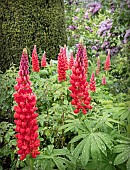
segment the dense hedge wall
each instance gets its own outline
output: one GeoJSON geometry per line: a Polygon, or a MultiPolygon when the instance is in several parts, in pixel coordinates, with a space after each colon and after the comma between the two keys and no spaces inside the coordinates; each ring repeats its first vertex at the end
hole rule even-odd
{"type": "Polygon", "coordinates": [[[1,43],[0,64],[0,70],[5,71],[10,65],[12,63],[18,64],[19,62],[20,57],[22,49],[27,46],[30,50],[31,53],[34,44],[36,44],[38,49],[42,49],[42,51],[46,50],[47,54],[48,60],[50,60],[50,58],[56,59],[59,51],[59,45],[63,46],[66,42],[65,24],[64,19],[64,4],[63,0],[32,0],[34,1],[26,0],[2,0],[1,3],[0,19],[2,24],[1,41],[2,39],[1,43]]]}

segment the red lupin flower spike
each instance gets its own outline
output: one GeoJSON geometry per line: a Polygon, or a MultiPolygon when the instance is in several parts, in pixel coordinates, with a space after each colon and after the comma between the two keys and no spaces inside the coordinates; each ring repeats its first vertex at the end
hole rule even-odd
{"type": "Polygon", "coordinates": [[[100,72],[100,57],[98,55],[97,63],[96,74],[98,75],[100,72]]]}
{"type": "Polygon", "coordinates": [[[83,50],[84,61],[85,73],[89,72],[88,71],[88,58],[86,48],[85,46],[83,50]]]}
{"type": "Polygon", "coordinates": [[[83,47],[83,46],[84,45],[80,44],[78,46],[78,50],[75,61],[74,66],[72,68],[72,73],[70,77],[70,81],[71,85],[69,88],[69,89],[71,92],[70,96],[73,98],[71,102],[71,103],[75,108],[74,113],[76,114],[80,112],[80,110],[85,114],[87,113],[88,109],[92,109],[92,105],[91,107],[90,102],[91,99],[88,90],[88,82],[86,81],[86,77],[84,65],[83,47]]]}
{"type": "Polygon", "coordinates": [[[104,75],[102,78],[102,85],[106,85],[106,77],[104,75]]]}
{"type": "Polygon", "coordinates": [[[96,86],[95,75],[93,71],[90,79],[89,88],[92,92],[95,92],[96,90],[96,86]]]}
{"type": "Polygon", "coordinates": [[[108,50],[108,54],[106,58],[106,60],[104,66],[104,70],[109,71],[110,69],[111,64],[110,59],[110,50],[108,50]]]}
{"type": "Polygon", "coordinates": [[[61,47],[60,52],[58,56],[58,69],[57,67],[58,75],[58,81],[61,82],[66,80],[66,72],[65,63],[65,59],[63,51],[63,47],[62,49],[61,47]]]}
{"type": "Polygon", "coordinates": [[[66,50],[66,45],[64,45],[63,52],[63,54],[65,62],[65,70],[68,70],[69,68],[69,66],[67,57],[66,50]]]}
{"type": "Polygon", "coordinates": [[[73,52],[70,52],[70,56],[69,65],[69,69],[71,69],[74,64],[74,59],[73,52]]]}
{"type": "Polygon", "coordinates": [[[34,45],[34,48],[32,54],[32,70],[35,72],[39,72],[40,70],[38,58],[36,47],[36,45],[34,45]]]}
{"type": "Polygon", "coordinates": [[[44,50],[44,53],[42,57],[41,63],[41,67],[45,67],[47,65],[46,60],[46,54],[44,50]]]}
{"type": "Polygon", "coordinates": [[[28,58],[27,51],[25,48],[22,53],[22,57],[21,57],[19,74],[18,78],[16,78],[17,83],[14,87],[16,91],[13,95],[14,97],[14,99],[17,104],[14,108],[15,111],[14,116],[15,120],[14,121],[16,125],[15,131],[18,133],[15,135],[17,139],[17,147],[19,148],[18,153],[20,156],[20,160],[24,160],[29,153],[33,158],[37,158],[35,157],[41,153],[38,150],[39,145],[40,147],[40,141],[38,138],[38,131],[37,133],[38,127],[36,118],[38,115],[36,112],[37,109],[36,104],[36,96],[33,92],[31,86],[28,67],[28,58]]]}

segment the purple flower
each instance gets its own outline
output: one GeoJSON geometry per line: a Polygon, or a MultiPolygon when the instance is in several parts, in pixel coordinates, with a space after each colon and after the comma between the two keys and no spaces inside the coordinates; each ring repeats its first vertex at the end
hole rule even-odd
{"type": "Polygon", "coordinates": [[[92,32],[94,31],[90,28],[92,27],[86,26],[85,26],[85,29],[91,32],[92,32]]]}
{"type": "Polygon", "coordinates": [[[78,28],[76,26],[72,25],[71,24],[68,28],[71,30],[76,30],[78,28]]]}
{"type": "Polygon", "coordinates": [[[73,20],[79,20],[79,19],[76,15],[75,17],[74,15],[73,20]]]}
{"type": "Polygon", "coordinates": [[[127,40],[130,36],[130,29],[126,30],[126,32],[124,38],[124,43],[127,43],[128,40],[127,40]]]}
{"type": "Polygon", "coordinates": [[[95,46],[91,46],[93,47],[90,49],[97,51],[99,49],[95,46]]]}
{"type": "Polygon", "coordinates": [[[98,12],[101,8],[101,4],[99,3],[93,3],[89,4],[89,6],[90,8],[91,6],[90,11],[93,15],[97,13],[98,13],[98,12]]]}
{"type": "Polygon", "coordinates": [[[85,19],[89,19],[88,12],[86,10],[84,17],[85,19]]]}
{"type": "Polygon", "coordinates": [[[100,35],[105,36],[106,36],[106,33],[108,33],[108,30],[109,32],[112,27],[112,21],[109,19],[106,20],[101,22],[97,33],[100,35]]]}

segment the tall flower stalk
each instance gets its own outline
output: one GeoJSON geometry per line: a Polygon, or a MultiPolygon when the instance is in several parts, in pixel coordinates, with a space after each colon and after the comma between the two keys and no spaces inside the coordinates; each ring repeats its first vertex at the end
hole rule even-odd
{"type": "Polygon", "coordinates": [[[32,56],[32,70],[35,72],[39,72],[40,70],[38,56],[36,46],[35,44],[33,49],[32,56]]]}
{"type": "Polygon", "coordinates": [[[85,73],[88,73],[88,58],[87,54],[86,47],[84,47],[83,52],[84,61],[85,73]]]}
{"type": "Polygon", "coordinates": [[[93,71],[90,79],[89,88],[92,92],[95,92],[96,90],[96,84],[95,75],[93,71]]]}
{"type": "Polygon", "coordinates": [[[46,60],[46,54],[44,50],[44,53],[42,57],[41,63],[41,67],[45,67],[47,65],[46,60]]]}
{"type": "Polygon", "coordinates": [[[16,126],[15,130],[17,134],[15,135],[17,139],[17,146],[19,149],[17,153],[20,155],[20,160],[24,160],[25,159],[27,155],[29,155],[33,158],[37,158],[35,157],[41,153],[38,150],[39,145],[40,147],[40,141],[38,138],[38,131],[37,133],[38,128],[37,121],[36,119],[38,115],[36,112],[37,109],[36,104],[36,96],[32,91],[28,67],[29,69],[28,62],[28,58],[27,51],[25,48],[22,53],[22,55],[20,63],[20,69],[18,75],[19,75],[16,79],[17,83],[14,87],[14,89],[17,91],[13,94],[15,102],[18,104],[14,106],[15,113],[14,114],[15,121],[14,119],[16,126]]]}
{"type": "Polygon", "coordinates": [[[110,50],[108,50],[108,54],[106,58],[106,60],[104,66],[104,70],[109,71],[110,69],[111,64],[110,59],[110,50]]]}
{"type": "Polygon", "coordinates": [[[73,52],[71,52],[70,55],[69,65],[69,69],[73,69],[72,68],[74,64],[74,59],[73,52]]]}
{"type": "Polygon", "coordinates": [[[74,66],[72,68],[72,73],[70,77],[70,81],[71,85],[69,88],[69,89],[71,92],[70,97],[71,95],[72,99],[71,103],[75,108],[74,113],[76,114],[80,112],[80,109],[84,115],[85,114],[86,114],[89,108],[90,109],[93,107],[90,105],[90,101],[91,99],[88,90],[88,82],[86,81],[86,77],[84,63],[84,53],[83,55],[84,48],[82,44],[80,43],[78,46],[78,50],[75,61],[74,66]]]}
{"type": "Polygon", "coordinates": [[[65,66],[66,66],[64,54],[64,49],[62,48],[60,48],[60,52],[58,56],[58,65],[57,69],[58,73],[58,81],[61,82],[66,80],[66,70],[65,66]]]}

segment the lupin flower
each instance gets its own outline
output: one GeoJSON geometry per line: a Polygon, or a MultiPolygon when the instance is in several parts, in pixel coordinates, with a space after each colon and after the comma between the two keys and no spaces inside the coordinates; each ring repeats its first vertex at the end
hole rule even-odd
{"type": "Polygon", "coordinates": [[[38,58],[36,47],[36,46],[35,44],[33,49],[32,56],[32,68],[34,72],[39,72],[40,70],[38,58]]]}
{"type": "Polygon", "coordinates": [[[70,55],[69,65],[69,69],[72,69],[72,67],[74,64],[74,59],[73,52],[71,52],[70,55]]]}
{"type": "Polygon", "coordinates": [[[16,91],[13,95],[14,97],[14,99],[17,104],[14,108],[15,111],[14,116],[15,120],[14,121],[16,125],[15,131],[17,132],[16,136],[17,140],[17,147],[19,148],[18,153],[20,156],[20,160],[24,160],[29,153],[33,158],[37,158],[35,157],[41,153],[38,150],[39,145],[40,147],[40,141],[38,138],[38,131],[37,133],[38,127],[36,118],[38,115],[36,112],[37,109],[36,104],[36,96],[33,92],[31,86],[28,67],[28,58],[27,51],[25,48],[22,53],[22,57],[21,57],[19,74],[18,78],[16,78],[17,83],[14,87],[16,91]]]}
{"type": "Polygon", "coordinates": [[[65,60],[65,70],[68,70],[69,68],[68,59],[67,58],[66,49],[66,45],[64,45],[63,52],[63,56],[65,60]]]}
{"type": "Polygon", "coordinates": [[[104,75],[102,78],[102,85],[106,85],[106,77],[104,75]]]}
{"type": "Polygon", "coordinates": [[[92,92],[95,92],[96,90],[96,86],[95,75],[93,71],[90,79],[89,88],[92,92]]]}
{"type": "Polygon", "coordinates": [[[46,54],[45,51],[42,57],[41,63],[41,67],[45,67],[47,65],[46,60],[46,54]]]}
{"type": "Polygon", "coordinates": [[[98,75],[100,72],[100,57],[98,55],[97,63],[96,74],[98,75]]]}
{"type": "Polygon", "coordinates": [[[74,66],[72,68],[72,73],[70,77],[70,81],[71,85],[69,88],[69,89],[71,92],[70,96],[73,98],[71,102],[71,103],[75,108],[74,113],[76,114],[80,112],[80,110],[85,114],[87,113],[88,109],[92,109],[92,105],[91,107],[90,102],[91,99],[88,90],[88,82],[86,81],[86,77],[84,65],[84,59],[83,52],[84,48],[82,44],[78,44],[78,50],[75,61],[74,66]]]}
{"type": "Polygon", "coordinates": [[[58,75],[58,81],[61,82],[66,80],[66,72],[65,63],[65,59],[63,50],[65,49],[61,48],[60,51],[59,55],[58,56],[58,69],[57,67],[58,75]]]}
{"type": "Polygon", "coordinates": [[[110,69],[111,64],[110,59],[110,50],[108,50],[108,54],[106,58],[106,60],[104,66],[104,70],[109,71],[110,69]]]}
{"type": "Polygon", "coordinates": [[[88,60],[86,48],[85,46],[83,50],[84,63],[85,73],[89,72],[88,71],[88,60]]]}

